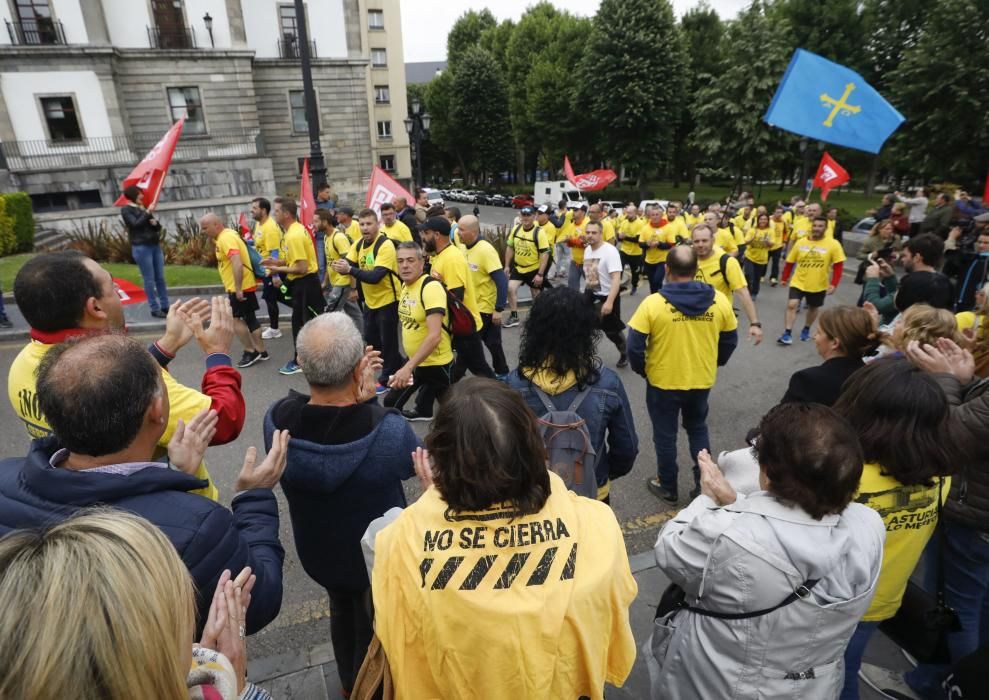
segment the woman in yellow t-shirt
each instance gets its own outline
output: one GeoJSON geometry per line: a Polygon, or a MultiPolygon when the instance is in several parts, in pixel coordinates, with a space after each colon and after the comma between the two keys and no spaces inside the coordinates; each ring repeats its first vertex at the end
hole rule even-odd
{"type": "Polygon", "coordinates": [[[939,500],[943,503],[949,493],[952,472],[961,458],[955,454],[955,441],[946,438],[950,433],[950,406],[936,379],[906,359],[890,358],[876,361],[857,371],[846,381],[842,395],[832,409],[851,423],[858,434],[865,464],[856,500],[876,510],[887,526],[882,565],[871,605],[856,629],[845,652],[845,686],[840,698],[858,699],[858,674],[868,640],[882,621],[893,617],[900,606],[908,581],[937,525],[940,513],[939,500]]]}
{"type": "Polygon", "coordinates": [[[760,292],[761,279],[765,274],[768,264],[770,251],[777,242],[777,229],[772,225],[769,215],[762,212],[757,218],[755,226],[748,229],[745,235],[745,248],[743,256],[743,267],[750,295],[754,302],[760,292]]]}

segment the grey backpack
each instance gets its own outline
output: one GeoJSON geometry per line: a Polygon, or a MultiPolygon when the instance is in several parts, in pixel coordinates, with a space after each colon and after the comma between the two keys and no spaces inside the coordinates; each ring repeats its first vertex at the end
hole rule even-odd
{"type": "Polygon", "coordinates": [[[586,422],[576,411],[590,393],[590,387],[580,391],[566,410],[560,410],[555,407],[548,395],[533,385],[534,391],[548,411],[538,419],[548,457],[549,469],[562,478],[568,489],[580,495],[593,499],[597,499],[597,487],[595,469],[597,461],[597,455],[592,444],[586,422]]]}

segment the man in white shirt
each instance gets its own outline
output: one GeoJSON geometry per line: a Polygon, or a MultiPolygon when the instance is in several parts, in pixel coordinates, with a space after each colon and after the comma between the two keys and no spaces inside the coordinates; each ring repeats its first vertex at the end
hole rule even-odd
{"type": "Polygon", "coordinates": [[[584,252],[583,268],[585,280],[585,293],[601,314],[600,328],[619,350],[620,356],[617,367],[622,368],[628,365],[626,342],[624,334],[625,323],[621,320],[620,299],[619,294],[623,267],[618,249],[612,245],[605,245],[603,238],[603,229],[600,222],[590,221],[585,228],[587,247],[584,252]]]}

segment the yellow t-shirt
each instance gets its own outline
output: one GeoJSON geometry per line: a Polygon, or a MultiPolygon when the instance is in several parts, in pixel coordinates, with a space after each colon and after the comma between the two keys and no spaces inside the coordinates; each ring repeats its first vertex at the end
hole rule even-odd
{"type": "Polygon", "coordinates": [[[481,329],[482,323],[475,291],[473,277],[470,273],[467,260],[462,251],[453,245],[449,245],[441,252],[433,256],[431,263],[431,273],[438,274],[448,290],[464,289],[463,303],[473,314],[476,329],[481,329]]]}
{"type": "Polygon", "coordinates": [[[639,256],[643,255],[643,250],[639,244],[639,237],[643,229],[649,225],[648,220],[641,218],[637,218],[633,220],[624,219],[619,226],[619,231],[624,237],[619,246],[620,252],[628,256],[639,256]]]}
{"type": "Polygon", "coordinates": [[[570,235],[568,240],[579,243],[579,245],[573,245],[571,248],[572,262],[579,267],[582,267],[584,256],[584,247],[586,244],[585,232],[587,223],[591,220],[585,215],[583,219],[579,224],[573,220],[570,225],[570,235]]]}
{"type": "Polygon", "coordinates": [[[833,264],[846,260],[842,246],[834,239],[822,239],[815,242],[809,238],[802,238],[795,242],[785,260],[789,263],[796,263],[796,270],[791,281],[791,286],[804,292],[813,293],[826,290],[830,283],[830,269],[833,264]]]}
{"type": "MultiPolygon", "coordinates": [[[[866,462],[855,501],[874,509],[882,518],[886,527],[886,536],[880,573],[873,599],[862,621],[880,621],[893,617],[899,607],[910,577],[916,567],[921,555],[937,524],[937,503],[938,487],[936,479],[932,486],[905,486],[892,477],[881,473],[880,465],[866,462]]],[[[942,502],[947,499],[951,481],[950,477],[945,477],[942,492],[942,502]]]]}
{"type": "Polygon", "coordinates": [[[770,220],[771,225],[775,227],[778,242],[773,245],[770,251],[774,251],[783,247],[789,241],[789,227],[786,221],[782,219],[778,221],[771,219],[770,220]]]}
{"type": "Polygon", "coordinates": [[[644,262],[647,264],[665,263],[669,250],[656,247],[648,247],[648,244],[654,242],[675,244],[675,238],[671,235],[672,230],[669,224],[657,229],[647,220],[645,225],[640,230],[640,240],[644,253],[644,262]]]}
{"type": "Polygon", "coordinates": [[[735,253],[738,249],[738,245],[734,236],[731,230],[727,228],[720,229],[719,227],[715,235],[714,242],[715,246],[722,248],[726,253],[735,253]]]}
{"type": "Polygon", "coordinates": [[[707,389],[714,385],[717,371],[718,346],[721,332],[735,330],[737,323],[729,298],[715,290],[713,302],[708,310],[695,317],[687,317],[666,300],[661,291],[647,297],[640,305],[628,323],[631,328],[648,336],[646,355],[646,374],[648,382],[655,387],[668,390],[707,389]]]}
{"type": "Polygon", "coordinates": [[[410,230],[401,220],[397,220],[390,226],[381,225],[380,230],[392,240],[396,245],[401,242],[410,242],[414,240],[410,230]]]}
{"type": "MultiPolygon", "coordinates": [[[[398,314],[402,332],[403,347],[407,356],[411,358],[418,350],[428,335],[427,316],[431,314],[441,314],[446,325],[447,299],[443,285],[435,281],[425,284],[428,276],[424,275],[410,285],[403,284],[398,305],[398,314]]],[[[441,366],[449,364],[453,361],[453,357],[450,334],[443,329],[440,334],[440,342],[432,352],[419,366],[441,366]]]]}
{"type": "Polygon", "coordinates": [[[324,246],[327,265],[327,271],[329,275],[330,285],[336,287],[350,286],[350,276],[336,272],[331,268],[331,263],[339,259],[346,259],[353,242],[348,233],[335,229],[324,238],[324,246]]]}
{"type": "Polygon", "coordinates": [[[373,243],[365,245],[363,236],[354,241],[346,259],[353,264],[358,266],[360,270],[372,270],[376,267],[383,267],[390,271],[383,276],[377,283],[372,284],[361,281],[360,285],[365,305],[371,309],[381,308],[398,300],[397,258],[395,246],[384,234],[380,233],[373,243]],[[376,253],[374,247],[378,245],[376,253]]]}
{"type": "Polygon", "coordinates": [[[723,294],[731,301],[734,291],[747,287],[738,259],[730,255],[726,258],[725,273],[723,277],[720,262],[722,255],[727,255],[727,251],[714,246],[711,256],[704,260],[698,259],[698,269],[694,279],[710,285],[723,294]]]}
{"type": "Polygon", "coordinates": [[[513,228],[509,234],[506,245],[512,249],[514,254],[512,265],[518,272],[523,273],[538,271],[541,256],[549,251],[552,244],[543,228],[535,225],[532,230],[527,231],[520,225],[513,228]]]}
{"type": "Polygon", "coordinates": [[[269,216],[264,223],[255,222],[253,237],[255,247],[262,258],[270,257],[273,251],[280,251],[281,247],[282,234],[281,230],[273,218],[269,216]]]}
{"type": "Polygon", "coordinates": [[[255,291],[257,283],[253,271],[246,244],[236,232],[226,227],[217,237],[215,243],[219,274],[225,290],[231,293],[235,292],[236,288],[231,257],[238,255],[242,266],[242,282],[241,291],[250,292],[255,291]]]}
{"type": "Polygon", "coordinates": [[[613,223],[607,219],[603,219],[599,222],[602,226],[602,238],[604,242],[608,242],[615,244],[617,237],[613,223]]]}
{"type": "Polygon", "coordinates": [[[557,213],[558,218],[562,216],[563,222],[563,226],[558,228],[557,230],[555,243],[565,243],[568,239],[574,235],[573,212],[568,210],[561,214],[557,213]]]}
{"type": "Polygon", "coordinates": [[[744,238],[750,228],[754,227],[756,222],[756,213],[754,209],[753,211],[747,219],[741,212],[731,219],[735,229],[736,238],[740,243],[744,242],[744,238]]]}
{"type": "Polygon", "coordinates": [[[746,240],[747,246],[744,254],[745,258],[757,264],[764,265],[768,263],[769,257],[769,251],[781,246],[782,242],[778,230],[775,226],[771,226],[765,229],[759,229],[755,227],[750,228],[746,235],[746,240]]]}
{"type": "MultiPolygon", "coordinates": [[[[30,439],[51,435],[51,427],[39,409],[36,392],[36,372],[44,356],[53,345],[32,341],[25,346],[11,364],[8,376],[8,396],[15,414],[24,422],[30,439]]],[[[168,444],[175,431],[179,418],[188,423],[197,413],[212,406],[212,398],[177,382],[168,371],[161,369],[162,377],[169,400],[170,407],[168,423],[156,449],[155,458],[166,454],[168,444]]],[[[219,497],[218,490],[212,481],[204,463],[199,464],[195,477],[210,482],[207,487],[192,492],[217,501],[219,497]]]]}
{"type": "Polygon", "coordinates": [[[549,246],[550,246],[551,256],[552,258],[552,248],[558,241],[560,230],[551,222],[547,221],[547,224],[537,224],[543,231],[549,246]]]}
{"type": "Polygon", "coordinates": [[[497,288],[490,275],[503,267],[496,250],[491,243],[483,239],[478,239],[473,246],[466,248],[467,263],[473,282],[479,313],[490,314],[494,312],[497,298],[497,288]]]}
{"type": "Polygon", "coordinates": [[[792,226],[792,233],[791,237],[797,239],[809,236],[812,228],[812,222],[810,218],[805,215],[793,215],[792,226]]]}
{"type": "Polygon", "coordinates": [[[361,230],[358,221],[352,219],[350,223],[346,227],[345,233],[352,242],[358,240],[361,236],[361,230]]]}
{"type": "Polygon", "coordinates": [[[308,274],[315,274],[318,270],[318,263],[315,248],[311,237],[302,224],[297,221],[290,225],[282,240],[282,259],[286,265],[290,266],[300,260],[307,260],[307,273],[301,274],[288,273],[287,278],[291,280],[298,279],[308,274]]]}
{"type": "Polygon", "coordinates": [[[964,311],[955,314],[957,326],[959,331],[964,331],[975,327],[976,317],[975,312],[969,311],[964,311]]]}
{"type": "Polygon", "coordinates": [[[703,213],[695,216],[688,213],[683,215],[683,218],[688,229],[688,230],[692,230],[694,226],[695,226],[703,220],[703,213]]]}

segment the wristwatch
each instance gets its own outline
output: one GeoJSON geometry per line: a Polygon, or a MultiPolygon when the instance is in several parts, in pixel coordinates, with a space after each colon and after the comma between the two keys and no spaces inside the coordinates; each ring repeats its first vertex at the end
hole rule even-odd
{"type": "Polygon", "coordinates": [[[750,322],[750,327],[755,327],[762,328],[762,326],[761,322],[757,321],[753,322],[750,322]]]}

